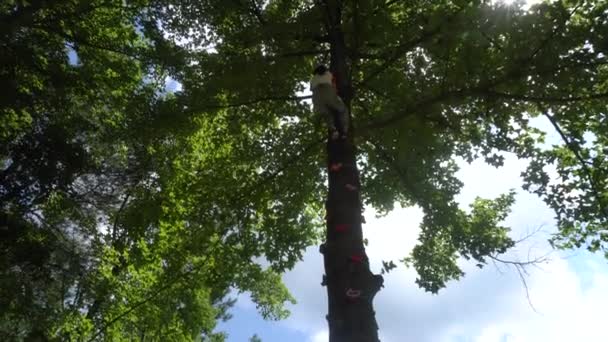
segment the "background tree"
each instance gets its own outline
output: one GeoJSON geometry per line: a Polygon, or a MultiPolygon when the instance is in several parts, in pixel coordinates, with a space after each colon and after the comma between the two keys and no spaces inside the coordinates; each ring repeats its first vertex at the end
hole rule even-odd
{"type": "MultiPolygon", "coordinates": [[[[130,340],[134,338],[161,340],[172,338],[191,340],[224,338],[212,332],[217,319],[225,319],[231,303],[229,290],[250,291],[265,317],[279,318],[287,314],[280,304],[292,300],[275,272],[252,260],[266,249],[273,252],[266,258],[278,271],[294,263],[301,250],[296,243],[247,234],[239,229],[246,224],[246,210],[267,208],[263,198],[253,199],[248,209],[238,210],[235,181],[258,175],[241,173],[239,155],[233,151],[249,139],[230,140],[228,122],[217,115],[192,117],[181,106],[178,98],[164,92],[164,78],[186,64],[185,52],[166,39],[157,25],[152,2],[94,1],[37,1],[0,4],[2,59],[0,77],[4,89],[0,109],[2,167],[0,183],[1,211],[1,284],[0,335],[7,340],[45,338],[62,340],[75,339],[130,340]],[[198,174],[199,184],[189,183],[198,174]]],[[[306,245],[311,235],[307,216],[297,212],[298,234],[305,234],[300,244],[306,245]]]]}
{"type": "Polygon", "coordinates": [[[460,188],[455,157],[471,161],[479,157],[500,168],[504,151],[531,161],[524,175],[527,189],[538,194],[555,210],[559,228],[552,243],[561,248],[585,246],[593,251],[606,250],[606,94],[607,4],[591,1],[559,1],[536,5],[527,11],[483,1],[174,1],[55,1],[12,2],[0,6],[1,82],[5,91],[0,99],[2,245],[1,330],[16,341],[26,336],[120,340],[136,338],[193,340],[210,335],[217,317],[222,319],[231,303],[226,295],[230,289],[249,290],[265,316],[279,318],[286,313],[280,304],[291,299],[277,274],[296,263],[305,247],[317,241],[321,224],[327,165],[320,144],[324,135],[301,96],[313,66],[320,62],[340,63],[341,96],[351,98],[363,203],[387,213],[395,204],[420,206],[425,214],[418,246],[403,260],[418,271],[418,285],[433,293],[464,274],[456,262],[461,256],[483,267],[487,259],[505,251],[514,244],[502,222],[514,200],[512,192],[493,200],[478,199],[467,212],[453,200],[460,188]],[[542,147],[543,133],[529,124],[539,116],[545,116],[565,141],[561,146],[542,147]],[[180,82],[183,90],[171,95],[163,89],[166,75],[180,82]],[[560,179],[552,181],[548,170],[554,167],[560,179]],[[340,57],[335,48],[341,38],[343,43],[340,57]],[[260,267],[260,257],[267,261],[268,268],[260,267]]]}

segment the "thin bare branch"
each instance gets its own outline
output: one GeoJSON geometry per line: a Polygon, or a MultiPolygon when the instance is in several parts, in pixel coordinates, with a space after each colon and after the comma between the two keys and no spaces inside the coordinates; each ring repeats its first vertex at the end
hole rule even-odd
{"type": "MultiPolygon", "coordinates": [[[[488,256],[492,262],[502,275],[503,271],[497,266],[500,264],[510,267],[514,267],[524,288],[529,306],[531,307],[534,312],[539,313],[533,304],[526,278],[530,275],[527,269],[529,267],[534,267],[539,268],[539,264],[548,262],[549,260],[548,255],[553,252],[550,252],[535,258],[530,257],[531,249],[529,247],[526,261],[508,260],[501,258],[496,254],[490,255],[488,256]]],[[[542,231],[543,227],[542,225],[515,242],[517,244],[527,240],[542,231]]]]}
{"type": "Polygon", "coordinates": [[[539,225],[536,229],[529,233],[528,233],[519,239],[514,241],[516,245],[517,244],[523,242],[529,239],[535,235],[536,235],[542,231],[543,231],[544,227],[544,225],[539,225]]]}
{"type": "Polygon", "coordinates": [[[540,314],[535,307],[531,299],[529,288],[527,284],[526,278],[522,272],[522,267],[516,267],[519,277],[525,290],[527,300],[529,305],[535,313],[540,314]]]}
{"type": "Polygon", "coordinates": [[[510,260],[502,259],[495,255],[489,255],[490,258],[500,263],[519,267],[524,267],[546,262],[550,259],[548,259],[548,254],[533,259],[529,259],[525,261],[510,260]]]}
{"type": "Polygon", "coordinates": [[[494,262],[496,267],[496,263],[502,264],[514,267],[517,272],[525,291],[527,300],[529,305],[535,313],[541,314],[537,310],[533,304],[528,286],[526,277],[530,276],[528,270],[527,272],[527,267],[531,266],[535,266],[540,263],[544,263],[549,260],[546,255],[525,261],[517,261],[501,259],[495,255],[489,255],[489,258],[494,262]]]}
{"type": "Polygon", "coordinates": [[[490,259],[492,263],[498,272],[502,275],[504,275],[505,272],[499,267],[500,264],[495,260],[494,259],[490,259]]]}

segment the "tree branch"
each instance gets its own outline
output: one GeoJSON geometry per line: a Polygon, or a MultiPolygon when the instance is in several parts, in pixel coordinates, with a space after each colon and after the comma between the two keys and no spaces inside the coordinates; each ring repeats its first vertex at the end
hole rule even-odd
{"type": "Polygon", "coordinates": [[[308,95],[306,96],[284,96],[286,97],[271,96],[254,99],[245,101],[232,103],[221,105],[212,105],[204,106],[203,109],[221,109],[239,107],[244,106],[248,106],[264,102],[281,101],[301,101],[307,99],[311,99],[313,95],[308,95]]]}
{"type": "MultiPolygon", "coordinates": [[[[387,117],[362,127],[361,132],[366,135],[372,130],[383,128],[410,116],[424,111],[424,108],[447,100],[456,98],[461,99],[468,96],[481,95],[500,95],[503,93],[493,92],[488,90],[507,82],[518,78],[525,74],[521,71],[524,69],[515,65],[511,71],[499,79],[487,81],[471,87],[448,91],[444,91],[436,95],[420,101],[409,106],[405,106],[404,110],[387,116],[387,117]]],[[[547,103],[564,103],[589,100],[608,98],[608,93],[601,93],[592,95],[563,98],[555,97],[545,97],[541,98],[531,97],[527,97],[523,95],[503,94],[516,100],[541,102],[545,99],[547,103]]],[[[595,63],[590,63],[562,65],[536,72],[537,76],[556,72],[565,68],[587,67],[607,64],[605,60],[595,63]]]]}
{"type": "Polygon", "coordinates": [[[384,148],[374,142],[370,139],[365,139],[377,152],[380,159],[385,162],[390,169],[392,169],[404,187],[407,187],[408,183],[407,178],[407,174],[399,167],[395,161],[384,148]]]}
{"type": "Polygon", "coordinates": [[[548,255],[544,255],[530,260],[524,261],[508,260],[499,258],[497,255],[488,255],[490,258],[500,263],[519,267],[524,267],[546,262],[549,260],[547,256],[548,255]]]}
{"type": "Polygon", "coordinates": [[[314,56],[327,53],[330,51],[326,49],[318,49],[314,50],[307,50],[282,53],[275,56],[281,58],[288,57],[295,57],[310,56],[314,56]]]}
{"type": "Polygon", "coordinates": [[[68,43],[73,43],[84,46],[99,50],[110,52],[123,55],[132,58],[140,60],[141,56],[131,52],[121,50],[108,46],[99,45],[91,42],[85,39],[71,35],[65,32],[60,31],[53,28],[44,26],[36,25],[28,25],[27,27],[33,29],[38,30],[55,35],[68,41],[68,43]]]}
{"type": "MultiPolygon", "coordinates": [[[[546,262],[549,260],[546,255],[525,261],[521,261],[507,260],[500,258],[496,255],[487,255],[494,262],[499,262],[499,263],[515,267],[515,268],[524,287],[527,300],[531,308],[536,312],[537,311],[532,302],[525,276],[528,274],[526,268],[526,267],[535,265],[546,262]]],[[[407,185],[406,174],[395,163],[394,161],[384,149],[380,146],[368,139],[368,143],[374,147],[378,153],[381,160],[383,160],[397,175],[400,181],[407,185]]],[[[542,230],[540,228],[516,241],[519,242],[524,241],[540,231],[542,230]]]]}
{"type": "Polygon", "coordinates": [[[546,255],[531,260],[525,261],[518,261],[506,260],[502,259],[495,255],[489,255],[489,258],[493,260],[502,264],[513,266],[516,270],[523,286],[525,290],[527,300],[529,305],[535,313],[539,313],[534,306],[532,302],[529,289],[526,278],[529,275],[526,267],[530,266],[534,266],[540,263],[544,263],[549,260],[546,255]]]}
{"type": "Polygon", "coordinates": [[[587,96],[554,97],[550,97],[528,96],[519,94],[515,94],[503,93],[489,90],[485,90],[480,92],[481,94],[503,98],[521,101],[540,103],[562,104],[567,103],[592,100],[604,99],[608,98],[608,92],[589,95],[587,96]]]}
{"type": "Polygon", "coordinates": [[[543,231],[544,226],[542,225],[541,224],[538,228],[527,234],[517,240],[514,241],[516,245],[517,244],[520,243],[529,239],[533,236],[543,231]]]}
{"type": "Polygon", "coordinates": [[[252,12],[258,20],[262,25],[266,25],[267,22],[263,16],[261,10],[256,3],[255,0],[250,0],[252,8],[251,9],[252,12]]]}
{"type": "Polygon", "coordinates": [[[241,6],[245,7],[247,11],[251,14],[258,20],[260,24],[264,26],[267,23],[263,16],[261,11],[254,0],[249,0],[249,4],[245,3],[242,2],[244,1],[238,0],[233,0],[233,2],[240,6],[241,6]]]}
{"type": "Polygon", "coordinates": [[[469,93],[465,90],[459,90],[457,91],[452,91],[444,92],[432,97],[420,101],[411,106],[407,107],[402,111],[392,114],[385,118],[368,124],[362,127],[359,131],[360,136],[369,134],[372,130],[384,128],[404,119],[425,111],[427,107],[455,97],[464,97],[469,93]]]}
{"type": "Polygon", "coordinates": [[[528,60],[532,60],[560,31],[564,28],[566,24],[572,17],[581,6],[582,6],[583,2],[581,2],[576,5],[564,20],[560,24],[555,26],[551,33],[545,38],[527,59],[528,60]]]}
{"type": "MultiPolygon", "coordinates": [[[[435,96],[421,101],[413,106],[413,112],[409,112],[405,111],[405,116],[403,112],[392,115],[383,120],[365,126],[362,130],[364,132],[375,129],[385,127],[413,114],[420,111],[420,107],[424,107],[430,105],[455,97],[463,97],[472,95],[481,92],[485,92],[489,89],[507,81],[514,79],[523,74],[524,68],[521,67],[521,63],[526,63],[534,59],[534,58],[567,21],[574,13],[580,5],[573,9],[566,20],[551,33],[529,56],[513,64],[511,70],[499,79],[472,87],[466,90],[466,88],[459,90],[443,92],[435,96]]],[[[387,69],[391,63],[399,59],[400,56],[387,61],[384,65],[377,69],[376,74],[372,73],[373,74],[359,84],[364,87],[365,84],[379,73],[387,69]]],[[[413,42],[411,47],[415,46],[427,36],[423,35],[413,42]]],[[[440,31],[440,26],[431,32],[431,36],[440,31]]],[[[556,70],[555,67],[547,71],[556,70]]],[[[453,14],[454,17],[458,12],[453,14]]]]}
{"type": "Polygon", "coordinates": [[[568,148],[575,156],[575,157],[579,162],[589,182],[590,187],[593,194],[596,198],[600,213],[603,214],[604,222],[608,217],[608,207],[602,201],[602,197],[596,183],[592,177],[592,173],[584,159],[580,153],[578,146],[571,141],[566,134],[559,124],[556,118],[550,114],[548,110],[539,103],[538,105],[539,109],[543,114],[550,122],[554,128],[558,133],[568,148]]]}
{"type": "Polygon", "coordinates": [[[465,7],[461,7],[455,12],[443,20],[440,25],[430,31],[423,32],[419,37],[415,39],[396,46],[392,53],[388,53],[389,55],[383,64],[370,73],[370,75],[357,85],[363,86],[382,73],[392,66],[397,61],[413,48],[426,41],[438,34],[443,27],[444,23],[448,23],[462,11],[465,7]]]}
{"type": "Polygon", "coordinates": [[[374,15],[383,10],[387,10],[388,9],[393,5],[403,0],[389,0],[385,3],[384,3],[382,7],[380,7],[376,8],[373,12],[374,15]]]}
{"type": "Polygon", "coordinates": [[[112,229],[112,243],[115,243],[117,238],[117,231],[120,215],[126,206],[127,203],[130,197],[130,192],[125,193],[125,197],[116,213],[116,217],[115,217],[112,229]]]}
{"type": "MultiPolygon", "coordinates": [[[[487,90],[507,81],[514,79],[523,74],[526,68],[522,67],[522,64],[529,66],[529,63],[564,26],[581,5],[580,3],[571,11],[566,19],[552,31],[530,55],[513,63],[510,71],[499,79],[476,86],[469,89],[464,89],[453,91],[443,92],[433,97],[421,101],[413,106],[414,112],[410,113],[406,110],[405,114],[401,113],[394,114],[383,120],[365,126],[362,130],[364,132],[375,129],[385,127],[417,112],[420,112],[420,107],[430,105],[455,97],[463,97],[472,95],[481,92],[487,92],[487,90]]],[[[377,70],[378,73],[383,71],[391,65],[388,60],[382,67],[377,70]]],[[[373,74],[365,80],[359,84],[363,86],[377,74],[373,74]]],[[[548,72],[564,69],[563,65],[556,68],[547,69],[548,72]]],[[[436,34],[442,26],[439,26],[432,34],[436,34]]],[[[576,101],[576,97],[571,97],[568,101],[576,101]]],[[[593,95],[602,98],[607,96],[605,95],[593,95]]],[[[604,61],[598,64],[606,63],[604,61]]],[[[459,12],[455,12],[454,16],[459,12]]],[[[419,41],[421,38],[413,42],[419,41]]],[[[395,62],[398,58],[394,59],[395,62]]]]}

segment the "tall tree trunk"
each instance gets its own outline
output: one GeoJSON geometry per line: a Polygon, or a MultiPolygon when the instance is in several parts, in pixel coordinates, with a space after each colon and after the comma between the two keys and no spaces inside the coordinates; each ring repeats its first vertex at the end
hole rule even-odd
{"type": "MultiPolygon", "coordinates": [[[[328,308],[329,342],[378,342],[378,330],[372,300],[382,285],[383,277],[371,273],[363,242],[362,225],[362,204],[360,198],[360,181],[356,161],[356,148],[352,134],[352,123],[347,140],[328,138],[327,146],[329,191],[326,203],[327,219],[326,242],[320,246],[324,257],[325,274],[324,283],[327,287],[328,299],[328,308]]],[[[340,0],[326,0],[325,4],[327,8],[331,58],[330,68],[336,77],[338,92],[349,108],[353,93],[349,69],[346,59],[346,52],[344,36],[341,27],[341,15],[340,0]]]]}

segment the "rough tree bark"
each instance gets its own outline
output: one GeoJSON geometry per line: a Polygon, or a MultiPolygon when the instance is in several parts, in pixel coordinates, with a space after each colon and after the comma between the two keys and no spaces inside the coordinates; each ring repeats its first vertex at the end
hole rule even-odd
{"type": "MultiPolygon", "coordinates": [[[[353,137],[352,120],[348,138],[333,140],[328,136],[327,148],[329,189],[326,204],[326,240],[320,249],[324,257],[325,274],[323,284],[327,286],[329,338],[329,342],[378,342],[378,329],[372,302],[375,295],[382,286],[382,277],[371,273],[363,241],[362,226],[363,221],[359,174],[356,163],[356,148],[353,137]]],[[[323,2],[327,11],[331,59],[330,68],[336,78],[338,92],[349,109],[353,93],[352,83],[350,78],[349,66],[346,59],[346,49],[344,37],[341,27],[341,0],[328,0],[323,2]]]]}

